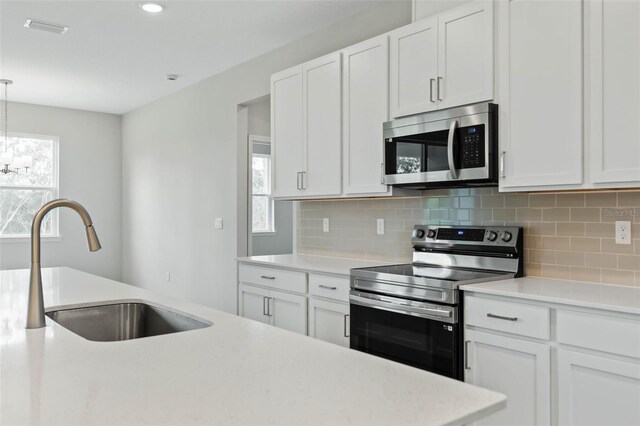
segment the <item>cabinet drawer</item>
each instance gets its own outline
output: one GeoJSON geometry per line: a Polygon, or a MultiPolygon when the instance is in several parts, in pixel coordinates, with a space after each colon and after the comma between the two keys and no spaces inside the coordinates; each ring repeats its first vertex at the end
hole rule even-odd
{"type": "Polygon", "coordinates": [[[239,281],[245,283],[250,283],[293,292],[302,293],[306,293],[306,274],[303,272],[299,272],[269,267],[264,267],[245,264],[240,264],[239,269],[239,281]]]}
{"type": "Polygon", "coordinates": [[[334,299],[344,302],[349,302],[349,291],[350,285],[349,278],[345,277],[346,278],[328,276],[316,274],[309,274],[309,293],[313,295],[334,299]]]}
{"type": "Polygon", "coordinates": [[[626,318],[620,318],[577,312],[558,310],[557,315],[557,342],[631,357],[640,358],[640,321],[626,318]]]}
{"type": "Polygon", "coordinates": [[[511,302],[487,299],[470,296],[465,296],[465,324],[510,333],[542,339],[548,340],[550,332],[550,309],[545,307],[534,306],[511,302]]]}

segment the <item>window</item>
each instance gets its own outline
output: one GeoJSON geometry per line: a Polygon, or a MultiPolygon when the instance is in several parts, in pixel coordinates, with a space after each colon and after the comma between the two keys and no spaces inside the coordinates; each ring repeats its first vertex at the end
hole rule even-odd
{"type": "Polygon", "coordinates": [[[271,148],[269,139],[264,137],[250,136],[251,158],[252,218],[252,233],[270,233],[275,232],[274,223],[274,203],[271,196],[271,148]]]}
{"type": "MultiPolygon", "coordinates": [[[[12,173],[4,174],[0,173],[0,238],[12,238],[29,237],[33,218],[38,209],[44,204],[58,196],[58,139],[55,137],[35,135],[9,134],[6,144],[0,143],[0,150],[12,152],[14,157],[25,156],[32,156],[32,166],[27,173],[23,172],[19,174],[12,173]]],[[[47,237],[58,237],[58,219],[57,212],[53,211],[46,216],[42,224],[41,235],[47,237]]]]}

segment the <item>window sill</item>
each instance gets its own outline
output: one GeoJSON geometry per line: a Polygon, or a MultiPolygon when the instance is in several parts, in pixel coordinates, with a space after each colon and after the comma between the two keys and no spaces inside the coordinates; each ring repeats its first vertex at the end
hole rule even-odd
{"type": "Polygon", "coordinates": [[[270,232],[253,232],[252,235],[255,236],[271,236],[276,234],[276,231],[272,231],[270,232]]]}
{"type": "MultiPolygon", "coordinates": [[[[27,243],[31,241],[31,237],[0,237],[0,243],[4,244],[5,243],[27,243]]],[[[41,236],[41,242],[59,242],[64,239],[60,236],[41,236]]]]}

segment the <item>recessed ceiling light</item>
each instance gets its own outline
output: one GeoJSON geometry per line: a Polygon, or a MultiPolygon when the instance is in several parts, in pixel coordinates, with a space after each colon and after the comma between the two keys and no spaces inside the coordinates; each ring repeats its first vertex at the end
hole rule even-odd
{"type": "Polygon", "coordinates": [[[32,19],[27,19],[24,25],[24,27],[53,33],[62,34],[66,33],[68,31],[69,27],[62,25],[45,22],[41,21],[37,21],[32,19]]]}
{"type": "Polygon", "coordinates": [[[143,10],[149,13],[158,13],[162,11],[164,7],[156,3],[144,3],[139,6],[143,9],[143,10]]]}

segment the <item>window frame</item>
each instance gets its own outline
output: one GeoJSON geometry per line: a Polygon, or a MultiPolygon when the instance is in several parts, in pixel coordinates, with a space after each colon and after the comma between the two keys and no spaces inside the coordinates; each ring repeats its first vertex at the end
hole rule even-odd
{"type": "MultiPolygon", "coordinates": [[[[8,137],[31,139],[50,140],[53,144],[53,157],[52,161],[53,167],[53,186],[39,186],[17,185],[5,185],[0,182],[0,189],[9,190],[41,190],[52,191],[52,200],[59,198],[60,187],[59,180],[59,137],[57,136],[39,134],[12,132],[8,132],[8,137]]],[[[41,239],[52,241],[61,241],[58,209],[55,209],[47,214],[51,215],[51,227],[52,232],[48,235],[41,235],[41,239]]],[[[20,242],[29,241],[31,237],[30,233],[24,234],[0,234],[0,240],[2,243],[13,242],[20,242]]]]}
{"type": "Polygon", "coordinates": [[[251,214],[251,220],[249,224],[251,231],[251,235],[259,236],[272,235],[276,233],[275,220],[275,207],[273,197],[271,191],[271,185],[273,162],[272,152],[268,155],[253,152],[254,145],[258,144],[269,145],[271,148],[271,141],[269,137],[254,135],[249,135],[249,199],[249,211],[251,214]],[[269,169],[267,173],[269,181],[269,193],[260,193],[254,194],[253,189],[253,158],[255,157],[267,158],[269,161],[269,169]],[[263,197],[267,197],[268,203],[268,213],[270,224],[270,229],[265,231],[255,231],[253,228],[253,200],[254,196],[263,197]]]}

